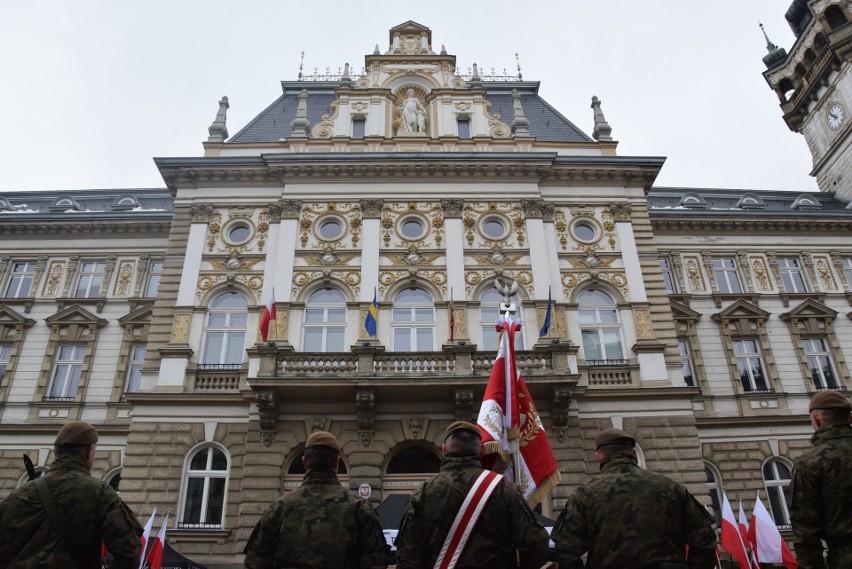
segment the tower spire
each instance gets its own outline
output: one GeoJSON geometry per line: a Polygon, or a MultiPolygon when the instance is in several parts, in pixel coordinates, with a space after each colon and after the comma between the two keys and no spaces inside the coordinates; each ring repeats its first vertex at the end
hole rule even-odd
{"type": "Polygon", "coordinates": [[[785,50],[772,43],[767,34],[762,23],[758,21],[759,26],[766,41],[767,54],[762,59],[767,68],[770,68],[782,61],[786,58],[787,54],[785,50]]]}
{"type": "Polygon", "coordinates": [[[767,52],[771,52],[777,49],[777,45],[776,45],[770,41],[762,23],[758,21],[759,26],[761,30],[766,41],[767,52]]]}

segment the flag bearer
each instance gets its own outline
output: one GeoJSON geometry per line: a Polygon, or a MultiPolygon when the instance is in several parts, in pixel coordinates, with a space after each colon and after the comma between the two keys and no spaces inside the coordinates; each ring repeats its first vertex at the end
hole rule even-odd
{"type": "Polygon", "coordinates": [[[518,558],[523,569],[539,569],[548,559],[548,536],[546,530],[537,523],[532,512],[516,487],[502,476],[482,469],[479,460],[481,436],[476,425],[458,420],[447,427],[443,448],[444,456],[439,473],[425,483],[410,501],[397,542],[397,569],[430,569],[434,567],[468,569],[517,567],[518,558]],[[477,506],[481,507],[481,513],[476,516],[477,506]]]}
{"type": "Polygon", "coordinates": [[[801,569],[852,567],[852,514],[849,509],[852,502],[852,428],[850,424],[850,414],[852,403],[843,395],[835,391],[821,391],[812,398],[809,407],[811,422],[815,432],[811,440],[814,447],[796,461],[793,471],[791,517],[796,555],[801,569]],[[823,539],[828,547],[827,563],[823,556],[823,539]]]}
{"type": "Polygon", "coordinates": [[[0,503],[0,567],[7,569],[26,569],[40,567],[75,567],[79,569],[100,569],[101,550],[104,543],[113,557],[112,569],[137,569],[140,557],[140,537],[142,529],[134,515],[109,485],[91,476],[98,434],[94,426],[82,421],[73,421],[60,428],[55,443],[55,460],[47,474],[18,488],[0,503]]]}
{"type": "Polygon", "coordinates": [[[596,456],[602,473],[577,489],[569,498],[554,527],[551,538],[555,541],[560,569],[575,569],[584,567],[580,556],[588,552],[586,567],[598,569],[622,569],[628,567],[638,569],[710,569],[714,567],[716,535],[712,527],[712,519],[705,509],[684,487],[668,477],[639,468],[635,448],[635,439],[623,430],[607,428],[595,438],[596,456]],[[689,547],[687,560],[684,547],[689,547]]]}

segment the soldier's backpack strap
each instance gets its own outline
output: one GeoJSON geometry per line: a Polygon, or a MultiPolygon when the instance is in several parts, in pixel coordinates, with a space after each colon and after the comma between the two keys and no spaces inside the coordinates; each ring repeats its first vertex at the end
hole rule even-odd
{"type": "Polygon", "coordinates": [[[67,532],[68,527],[61,518],[56,506],[45,477],[41,476],[33,482],[43,505],[49,522],[53,530],[64,542],[69,551],[73,552],[77,551],[67,532]]]}
{"type": "Polygon", "coordinates": [[[502,481],[502,475],[489,471],[483,470],[467,494],[449,530],[433,569],[454,569],[479,518],[484,508],[497,486],[502,481]]]}

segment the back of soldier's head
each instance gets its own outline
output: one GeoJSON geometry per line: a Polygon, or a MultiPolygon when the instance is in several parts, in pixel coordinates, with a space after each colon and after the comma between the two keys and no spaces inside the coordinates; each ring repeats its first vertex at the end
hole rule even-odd
{"type": "Polygon", "coordinates": [[[448,426],[445,432],[445,447],[447,452],[462,454],[479,454],[481,443],[481,435],[477,426],[471,423],[464,421],[457,421],[448,426]]]}
{"type": "Polygon", "coordinates": [[[311,434],[306,441],[304,455],[305,465],[306,469],[336,471],[341,450],[340,444],[332,433],[325,431],[318,431],[311,434]]]}
{"type": "Polygon", "coordinates": [[[99,439],[97,431],[95,427],[88,423],[83,421],[72,421],[62,426],[56,437],[54,448],[57,455],[62,454],[83,454],[88,447],[97,443],[99,439]]]}
{"type": "Polygon", "coordinates": [[[809,407],[809,412],[818,413],[824,426],[844,425],[849,423],[852,410],[852,404],[845,396],[838,392],[831,390],[826,390],[818,393],[812,398],[809,407]]]}

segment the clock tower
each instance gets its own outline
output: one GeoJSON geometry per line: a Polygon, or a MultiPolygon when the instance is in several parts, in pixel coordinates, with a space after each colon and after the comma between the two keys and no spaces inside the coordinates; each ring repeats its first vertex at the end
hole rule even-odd
{"type": "Polygon", "coordinates": [[[813,158],[812,176],[816,177],[819,188],[846,201],[852,201],[852,90],[852,4],[847,0],[794,0],[785,16],[797,38],[789,53],[773,44],[767,37],[767,53],[763,60],[767,68],[763,76],[779,97],[783,117],[789,128],[805,137],[813,158]]]}

